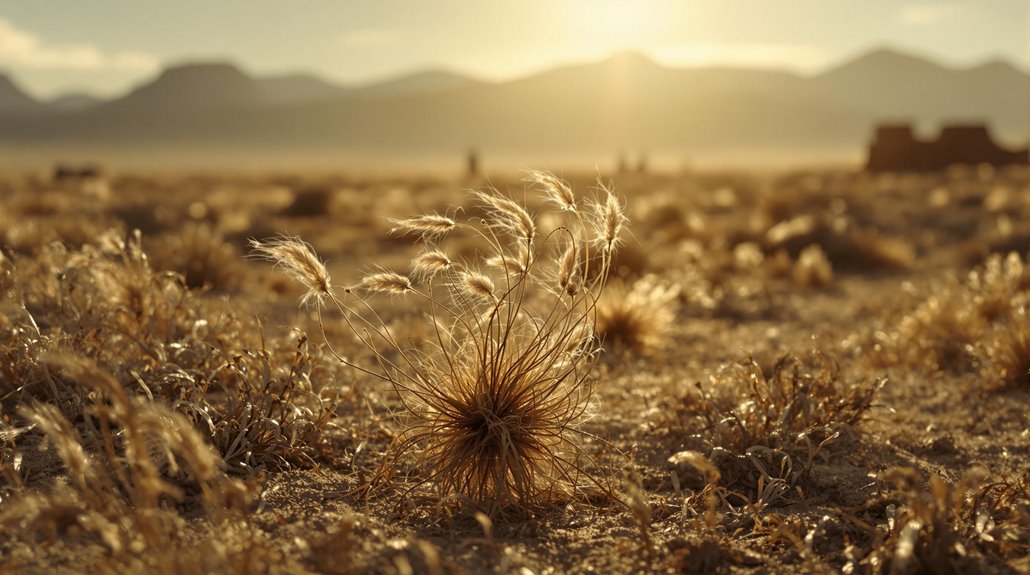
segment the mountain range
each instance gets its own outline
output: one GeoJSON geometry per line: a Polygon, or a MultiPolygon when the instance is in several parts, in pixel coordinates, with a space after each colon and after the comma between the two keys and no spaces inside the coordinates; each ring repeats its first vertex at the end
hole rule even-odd
{"type": "Polygon", "coordinates": [[[602,61],[564,66],[506,82],[487,82],[444,71],[425,71],[374,84],[358,86],[339,85],[307,73],[258,78],[226,62],[190,63],[167,68],[156,78],[115,99],[103,101],[75,94],[46,102],[31,98],[10,78],[0,74],[0,153],[15,161],[73,159],[114,162],[208,164],[250,161],[266,165],[347,162],[402,165],[423,160],[458,160],[472,146],[485,156],[518,164],[609,163],[619,151],[700,163],[851,161],[858,159],[877,121],[910,121],[928,133],[944,122],[987,122],[1003,144],[1023,146],[1030,137],[1030,74],[1000,60],[960,69],[890,49],[877,49],[810,77],[778,70],[718,67],[670,68],[635,53],[620,53],[602,61]]]}

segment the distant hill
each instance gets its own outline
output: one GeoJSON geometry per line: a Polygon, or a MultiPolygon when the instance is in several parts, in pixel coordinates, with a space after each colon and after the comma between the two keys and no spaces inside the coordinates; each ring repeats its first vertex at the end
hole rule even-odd
{"type": "Polygon", "coordinates": [[[51,108],[64,111],[77,111],[86,109],[97,105],[103,102],[103,99],[88,94],[80,93],[69,93],[57,97],[47,101],[45,105],[51,108]]]}
{"type": "Polygon", "coordinates": [[[263,102],[274,105],[285,105],[298,104],[340,96],[347,93],[348,89],[310,74],[291,74],[287,75],[260,78],[254,81],[259,85],[260,98],[263,102]]]}
{"type": "Polygon", "coordinates": [[[432,154],[454,157],[471,145],[496,156],[539,159],[592,158],[595,162],[610,160],[619,149],[686,158],[714,156],[743,159],[765,155],[807,157],[858,157],[877,120],[913,120],[928,128],[950,120],[987,121],[1002,140],[1015,143],[1030,140],[1030,75],[1001,60],[959,70],[892,49],[875,50],[812,77],[774,70],[718,67],[668,68],[636,53],[622,53],[598,62],[565,66],[507,82],[489,83],[446,72],[429,71],[361,87],[338,86],[307,74],[256,79],[227,62],[175,66],[123,97],[67,115],[51,109],[41,115],[28,103],[8,104],[6,116],[9,128],[0,132],[0,146],[106,149],[117,159],[117,150],[210,155],[209,150],[231,152],[233,156],[278,158],[287,153],[309,158],[354,156],[397,159],[432,154]]]}
{"type": "Polygon", "coordinates": [[[1004,62],[996,61],[965,69],[948,68],[929,61],[887,49],[882,49],[867,54],[811,79],[813,91],[869,116],[876,117],[909,118],[927,125],[949,120],[989,120],[999,132],[1013,139],[1030,138],[1030,75],[1004,62]]]}
{"type": "Polygon", "coordinates": [[[425,95],[464,88],[479,84],[479,81],[459,74],[443,70],[429,70],[410,74],[350,90],[349,95],[353,97],[385,97],[419,95],[425,95]]]}
{"type": "Polygon", "coordinates": [[[45,106],[35,100],[27,94],[12,80],[4,74],[0,74],[0,115],[17,116],[34,116],[46,110],[45,106]]]}

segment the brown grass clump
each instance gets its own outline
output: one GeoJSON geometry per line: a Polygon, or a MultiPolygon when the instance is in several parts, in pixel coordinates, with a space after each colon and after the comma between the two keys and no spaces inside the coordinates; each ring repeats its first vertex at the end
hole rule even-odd
{"type": "Polygon", "coordinates": [[[0,334],[0,357],[4,358],[0,394],[8,405],[38,401],[57,405],[69,419],[80,419],[93,402],[73,383],[56,378],[37,358],[47,353],[66,351],[91,360],[126,388],[153,401],[171,406],[190,421],[235,469],[308,465],[332,414],[332,406],[322,399],[311,379],[312,364],[304,339],[271,347],[261,338],[259,325],[245,325],[223,306],[211,307],[185,286],[180,275],[153,271],[138,234],[125,240],[115,233],[101,237],[96,245],[70,252],[56,243],[34,259],[21,258],[14,260],[10,277],[12,288],[3,292],[2,308],[10,315],[14,328],[0,334]]]}
{"type": "Polygon", "coordinates": [[[957,483],[938,476],[929,477],[928,487],[915,470],[894,468],[880,476],[887,484],[887,528],[870,533],[873,540],[872,549],[859,563],[891,573],[940,573],[993,572],[996,561],[1026,556],[1030,549],[1030,477],[1002,481],[988,480],[983,470],[966,473],[957,483]]]}
{"type": "Polygon", "coordinates": [[[53,379],[75,384],[97,398],[83,410],[83,416],[97,426],[84,437],[57,405],[33,401],[18,410],[27,423],[40,431],[54,450],[67,473],[68,481],[43,491],[21,491],[0,513],[0,532],[30,544],[59,531],[73,538],[93,539],[105,547],[111,564],[129,561],[142,551],[157,553],[179,534],[183,521],[172,505],[199,505],[213,517],[225,516],[226,511],[241,510],[250,500],[245,485],[227,476],[223,462],[195,428],[182,415],[165,406],[129,392],[106,371],[89,360],[66,351],[44,355],[39,360],[53,379]]]}
{"type": "Polygon", "coordinates": [[[903,316],[896,331],[890,335],[895,359],[919,363],[936,370],[965,371],[977,366],[984,359],[998,364],[1002,380],[1009,381],[1018,372],[1022,346],[1021,339],[1026,324],[1024,308],[1030,294],[1024,281],[1025,274],[1022,260],[1018,254],[1012,253],[1004,258],[994,254],[982,266],[971,271],[963,281],[951,279],[932,288],[929,294],[917,293],[921,301],[913,310],[903,316]]]}
{"type": "Polygon", "coordinates": [[[1030,316],[1025,308],[1020,308],[1004,326],[1000,327],[988,353],[994,364],[998,377],[1008,385],[1030,388],[1030,316]]]}
{"type": "Polygon", "coordinates": [[[543,233],[525,206],[492,190],[472,194],[484,216],[463,224],[440,216],[423,216],[395,221],[395,234],[416,236],[423,250],[412,262],[412,276],[377,270],[338,295],[316,269],[302,262],[318,260],[312,252],[299,257],[257,241],[256,251],[270,257],[340,312],[353,333],[376,358],[372,365],[360,365],[337,354],[339,361],[391,384],[401,397],[407,421],[379,475],[381,481],[393,476],[403,454],[418,456],[422,473],[412,488],[431,483],[440,499],[460,498],[491,514],[512,510],[526,511],[568,498],[597,481],[585,473],[585,456],[578,445],[579,425],[590,413],[594,385],[590,372],[596,357],[593,317],[625,223],[620,202],[603,186],[599,199],[581,206],[561,179],[535,173],[532,180],[556,206],[565,223],[543,233]],[[383,321],[375,307],[374,294],[411,297],[425,306],[433,336],[427,341],[401,340],[383,321]],[[453,258],[438,244],[452,229],[478,237],[488,248],[478,262],[453,258]]]}
{"type": "Polygon", "coordinates": [[[193,288],[210,288],[221,291],[232,290],[240,283],[239,251],[208,223],[186,224],[186,225],[175,233],[164,235],[154,247],[150,249],[153,267],[160,270],[174,271],[182,274],[188,287],[193,288]]]}
{"type": "Polygon", "coordinates": [[[897,330],[897,337],[894,344],[900,358],[919,364],[923,364],[932,369],[957,372],[970,369],[975,363],[977,357],[975,348],[983,329],[983,323],[951,293],[943,291],[926,299],[913,310],[902,318],[897,330]]]}
{"type": "Polygon", "coordinates": [[[321,187],[308,187],[299,189],[294,193],[292,202],[280,213],[285,216],[310,218],[324,216],[329,213],[333,196],[333,190],[321,187]]]}
{"type": "Polygon", "coordinates": [[[759,498],[767,500],[779,498],[806,477],[816,457],[842,437],[849,438],[855,427],[871,407],[874,396],[885,380],[851,382],[841,382],[838,365],[825,355],[814,353],[810,358],[804,359],[788,355],[781,357],[767,374],[752,358],[726,367],[714,377],[711,386],[698,385],[700,393],[687,395],[678,409],[679,419],[702,431],[693,437],[703,448],[703,455],[719,465],[725,486],[740,484],[749,488],[759,484],[759,498]]]}
{"type": "Polygon", "coordinates": [[[676,318],[676,306],[680,289],[678,285],[664,285],[653,275],[648,275],[629,286],[624,282],[612,283],[598,303],[596,313],[596,331],[603,345],[615,351],[626,351],[646,355],[658,350],[665,346],[669,332],[676,318]]]}

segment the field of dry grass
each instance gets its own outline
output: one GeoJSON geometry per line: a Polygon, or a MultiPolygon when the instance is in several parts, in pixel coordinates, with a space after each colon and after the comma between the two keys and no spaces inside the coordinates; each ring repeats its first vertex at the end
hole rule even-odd
{"type": "Polygon", "coordinates": [[[6,175],[0,187],[0,573],[230,573],[1026,573],[1030,561],[1030,172],[955,169],[943,174],[876,176],[849,172],[680,174],[574,175],[482,181],[312,176],[117,176],[61,181],[37,175],[6,175]]]}

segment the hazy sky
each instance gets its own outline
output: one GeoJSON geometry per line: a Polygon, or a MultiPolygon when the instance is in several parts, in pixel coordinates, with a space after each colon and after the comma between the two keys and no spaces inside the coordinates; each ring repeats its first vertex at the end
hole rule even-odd
{"type": "Polygon", "coordinates": [[[0,0],[0,70],[10,74],[26,89],[39,97],[79,90],[101,95],[117,94],[155,75],[164,64],[192,60],[228,59],[257,74],[306,70],[343,83],[378,79],[426,67],[445,68],[489,79],[509,78],[562,63],[598,59],[623,48],[641,51],[668,65],[717,64],[782,67],[810,73],[875,46],[888,45],[937,58],[946,64],[967,65],[999,56],[1030,70],[1030,0],[911,1],[895,0],[525,0],[505,2],[489,0],[380,0],[364,2],[309,0],[0,0]]]}

